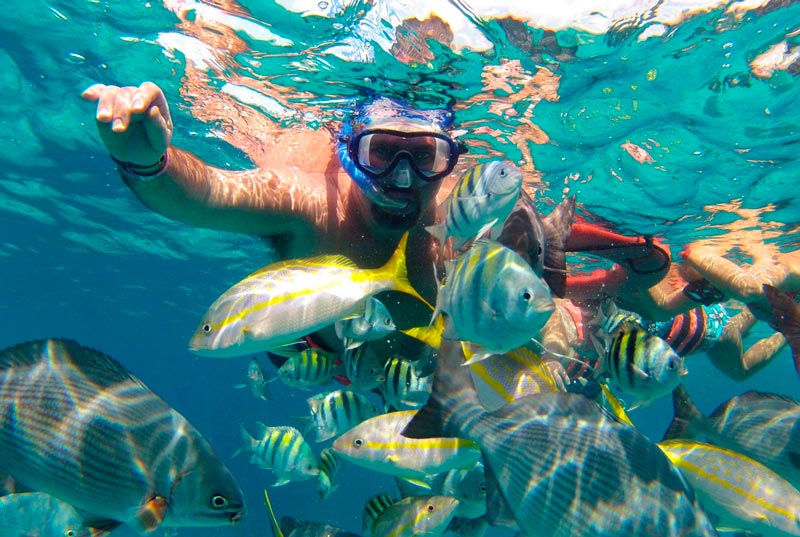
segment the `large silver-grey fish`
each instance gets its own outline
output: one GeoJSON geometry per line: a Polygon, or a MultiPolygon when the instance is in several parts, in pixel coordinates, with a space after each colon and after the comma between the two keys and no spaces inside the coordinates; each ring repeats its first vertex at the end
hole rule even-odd
{"type": "Polygon", "coordinates": [[[446,262],[446,280],[438,291],[433,320],[440,314],[446,313],[443,337],[467,341],[482,346],[483,350],[476,351],[470,359],[470,363],[482,360],[494,354],[501,354],[530,342],[539,332],[553,313],[555,306],[550,290],[544,282],[520,256],[501,244],[487,239],[477,239],[467,251],[454,260],[446,262]]]}
{"type": "Polygon", "coordinates": [[[74,507],[43,492],[27,492],[25,493],[13,493],[0,497],[0,534],[4,537],[92,537],[105,534],[105,532],[96,532],[85,526],[83,518],[74,507]]]}
{"type": "Polygon", "coordinates": [[[723,403],[707,417],[698,410],[684,387],[678,386],[673,393],[674,417],[665,434],[665,440],[677,438],[692,439],[704,439],[713,444],[740,453],[764,465],[784,478],[794,486],[800,489],[800,402],[783,395],[752,391],[736,396],[723,403]]]}
{"type": "Polygon", "coordinates": [[[487,491],[487,507],[499,493],[523,535],[559,537],[716,536],[714,528],[690,488],[660,449],[637,430],[613,417],[593,401],[581,395],[565,393],[544,393],[521,399],[490,413],[482,407],[467,368],[461,367],[465,358],[460,342],[443,340],[430,401],[415,416],[403,432],[405,436],[420,437],[449,435],[472,440],[481,447],[487,477],[493,484],[487,491]]]}
{"type": "Polygon", "coordinates": [[[190,423],[112,358],[71,340],[50,339],[23,343],[0,351],[0,469],[28,489],[45,492],[101,519],[128,524],[140,531],[148,531],[157,527],[220,526],[238,522],[245,511],[242,493],[229,471],[214,453],[208,443],[190,423]]]}
{"type": "Polygon", "coordinates": [[[532,267],[535,273],[543,278],[556,296],[563,298],[566,292],[566,246],[572,230],[576,200],[575,195],[563,200],[544,218],[538,210],[533,200],[523,189],[511,213],[506,220],[498,241],[518,254],[532,267]]]}

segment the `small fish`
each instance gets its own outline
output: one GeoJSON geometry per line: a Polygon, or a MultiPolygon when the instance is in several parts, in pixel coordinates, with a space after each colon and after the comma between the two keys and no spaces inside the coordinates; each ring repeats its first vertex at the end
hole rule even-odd
{"type": "Polygon", "coordinates": [[[333,491],[339,486],[332,483],[340,465],[340,460],[331,448],[326,448],[321,451],[319,459],[319,472],[317,486],[317,493],[320,499],[324,500],[328,498],[333,491]]]}
{"type": "Polygon", "coordinates": [[[47,493],[93,516],[92,525],[101,520],[131,525],[139,531],[151,531],[158,527],[221,526],[239,522],[245,511],[243,495],[231,474],[198,431],[182,416],[115,360],[100,352],[67,339],[49,339],[23,343],[0,351],[0,414],[3,423],[14,425],[0,427],[0,473],[10,475],[29,489],[47,493]]]}
{"type": "Polygon", "coordinates": [[[262,468],[273,471],[278,479],[273,486],[278,487],[293,481],[301,481],[317,477],[319,473],[318,463],[311,449],[304,439],[300,431],[293,427],[283,426],[269,427],[257,421],[258,432],[256,437],[251,436],[244,426],[240,427],[242,446],[234,453],[234,457],[241,453],[251,453],[250,462],[262,468]]]}
{"type": "Polygon", "coordinates": [[[299,352],[280,352],[289,358],[278,370],[278,379],[288,386],[305,390],[309,390],[333,382],[334,376],[342,369],[337,363],[337,355],[312,347],[299,352]]]}
{"type": "Polygon", "coordinates": [[[233,386],[238,389],[249,387],[255,398],[267,401],[271,399],[268,389],[268,384],[276,379],[268,380],[261,366],[256,358],[252,357],[249,364],[247,374],[247,383],[233,386]]]}
{"type": "Polygon", "coordinates": [[[362,515],[362,532],[367,536],[372,535],[374,524],[377,519],[386,509],[397,501],[388,494],[384,493],[380,493],[371,497],[366,503],[362,515]]]}
{"type": "Polygon", "coordinates": [[[337,436],[349,430],[366,419],[376,416],[379,412],[377,406],[365,395],[349,390],[339,390],[311,396],[307,399],[314,428],[316,432],[316,441],[321,442],[337,436]]]}
{"type": "Polygon", "coordinates": [[[657,444],[681,472],[696,492],[706,511],[715,518],[716,527],[728,527],[747,530],[755,535],[768,536],[800,535],[800,492],[779,475],[757,462],[739,453],[712,445],[688,440],[673,439],[657,444]]]}
{"type": "Polygon", "coordinates": [[[486,511],[486,496],[487,490],[485,482],[483,465],[479,460],[472,467],[455,469],[424,478],[419,482],[409,481],[396,477],[396,483],[403,497],[439,495],[455,497],[460,501],[455,513],[455,517],[474,518],[484,515],[486,511]]]}
{"type": "Polygon", "coordinates": [[[385,381],[384,366],[380,359],[373,349],[368,345],[362,345],[350,352],[344,353],[344,374],[350,382],[349,388],[356,390],[368,391],[378,387],[385,381]]]}
{"type": "Polygon", "coordinates": [[[387,408],[402,409],[419,408],[426,402],[430,392],[432,379],[428,377],[421,377],[416,370],[414,362],[399,356],[393,356],[385,362],[385,380],[380,390],[387,408]]]}
{"type": "Polygon", "coordinates": [[[371,341],[383,339],[395,331],[396,326],[390,313],[384,304],[375,297],[370,297],[365,303],[364,311],[361,315],[338,321],[334,325],[337,337],[342,340],[345,350],[348,351],[356,348],[366,341],[371,341]]]}
{"type": "Polygon", "coordinates": [[[445,262],[447,277],[438,292],[433,319],[442,313],[447,313],[443,337],[471,342],[485,348],[472,356],[469,363],[476,362],[495,354],[502,354],[527,343],[537,335],[554,311],[555,305],[548,287],[518,254],[494,241],[479,239],[474,242],[469,249],[455,260],[445,262]]]}
{"type": "Polygon", "coordinates": [[[409,497],[398,501],[387,507],[373,523],[371,537],[413,537],[421,535],[434,536],[441,536],[452,519],[458,503],[457,499],[445,496],[432,496],[428,497],[409,497]]]}
{"type": "Polygon", "coordinates": [[[800,374],[800,305],[794,302],[790,295],[782,292],[767,284],[763,284],[763,291],[772,309],[772,316],[777,329],[786,339],[791,349],[794,366],[797,373],[800,374]]]}
{"type": "Polygon", "coordinates": [[[384,414],[366,420],[336,439],[333,444],[333,449],[345,459],[363,467],[380,472],[412,479],[418,479],[452,469],[469,467],[479,459],[480,453],[474,442],[456,438],[437,438],[413,439],[404,437],[400,433],[416,413],[415,409],[384,414]]]}
{"type": "Polygon", "coordinates": [[[523,171],[506,161],[495,160],[485,164],[478,164],[469,169],[454,186],[444,203],[444,222],[426,227],[427,231],[436,238],[443,249],[448,237],[452,237],[452,249],[457,250],[468,241],[481,236],[492,228],[492,238],[497,238],[507,217],[508,217],[520,195],[523,178],[523,171]]]}
{"type": "Polygon", "coordinates": [[[86,537],[103,535],[107,532],[96,532],[85,526],[83,518],[74,507],[45,493],[39,492],[28,492],[11,494],[0,497],[0,534],[4,537],[86,537]]]}
{"type": "Polygon", "coordinates": [[[405,255],[408,232],[401,239],[393,255],[384,266],[376,269],[360,269],[349,259],[340,255],[324,255],[306,259],[282,261],[263,267],[230,288],[212,304],[190,340],[189,349],[198,354],[213,357],[232,357],[264,351],[274,351],[296,342],[305,336],[345,318],[363,308],[364,300],[382,291],[395,290],[409,294],[426,303],[410,284],[407,277],[405,255]]]}
{"type": "Polygon", "coordinates": [[[636,397],[643,404],[669,393],[680,383],[680,377],[687,374],[682,358],[662,339],[650,333],[640,325],[626,320],[616,331],[609,347],[603,369],[620,390],[636,397]]]}
{"type": "Polygon", "coordinates": [[[542,277],[556,296],[563,298],[566,292],[566,245],[572,231],[576,201],[575,195],[561,201],[546,218],[541,215],[531,197],[523,190],[516,204],[504,225],[502,232],[496,240],[518,254],[530,265],[536,274],[542,277]]]}
{"type": "Polygon", "coordinates": [[[720,405],[707,418],[698,410],[684,387],[678,386],[673,393],[674,417],[667,430],[664,439],[704,439],[713,444],[742,454],[762,464],[781,476],[794,486],[800,489],[800,402],[783,395],[752,391],[733,397],[720,405]]]}
{"type": "Polygon", "coordinates": [[[480,446],[487,480],[487,517],[491,522],[489,506],[500,500],[511,513],[522,534],[567,537],[657,535],[664,537],[717,535],[691,489],[659,448],[637,430],[619,421],[583,395],[566,393],[544,393],[521,399],[491,413],[482,407],[467,369],[462,366],[465,358],[459,342],[442,340],[431,399],[414,417],[402,434],[414,438],[453,436],[471,440],[480,446]]]}

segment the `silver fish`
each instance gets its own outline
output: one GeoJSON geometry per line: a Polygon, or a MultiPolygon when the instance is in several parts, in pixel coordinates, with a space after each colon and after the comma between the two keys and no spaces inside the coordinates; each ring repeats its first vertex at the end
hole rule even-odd
{"type": "Polygon", "coordinates": [[[800,402],[783,395],[752,391],[733,397],[722,404],[707,417],[698,410],[685,389],[679,385],[673,393],[674,417],[665,434],[665,439],[683,438],[688,439],[704,439],[713,444],[742,454],[764,465],[800,489],[800,402]]]}
{"type": "Polygon", "coordinates": [[[480,239],[475,241],[467,251],[455,260],[446,262],[447,277],[438,292],[433,319],[443,312],[447,314],[443,337],[467,341],[484,347],[483,352],[477,352],[470,358],[470,363],[482,360],[494,354],[501,354],[530,342],[538,333],[553,313],[555,306],[550,290],[521,257],[509,249],[494,241],[480,239]]]}
{"type": "Polygon", "coordinates": [[[99,518],[128,524],[141,531],[157,527],[220,526],[238,522],[245,511],[242,493],[232,476],[197,430],[138,379],[108,356],[70,340],[51,339],[25,343],[0,351],[0,415],[2,423],[15,425],[0,428],[0,469],[29,489],[45,492],[99,518]]]}
{"type": "MultiPolygon", "coordinates": [[[[463,367],[464,355],[458,342],[443,340],[430,401],[418,413],[403,432],[404,436],[423,437],[447,435],[473,440],[480,446],[487,476],[494,484],[523,534],[565,537],[655,535],[664,536],[714,536],[716,532],[692,491],[664,454],[642,434],[602,410],[596,403],[581,395],[565,393],[543,393],[516,401],[493,412],[486,411],[481,405],[467,369],[463,367]]],[[[499,494],[489,486],[487,505],[499,494]]]]}
{"type": "Polygon", "coordinates": [[[343,320],[337,321],[334,325],[337,336],[342,340],[345,350],[348,351],[356,348],[366,341],[378,340],[386,337],[396,330],[396,326],[389,311],[381,301],[374,297],[370,297],[365,303],[364,311],[361,315],[343,320]]]}
{"type": "Polygon", "coordinates": [[[15,493],[0,497],[0,534],[4,537],[90,537],[97,534],[85,526],[83,518],[74,507],[45,493],[39,492],[15,493]]]}
{"type": "Polygon", "coordinates": [[[439,495],[455,497],[460,501],[456,510],[455,517],[474,518],[482,516],[486,511],[486,489],[483,464],[479,461],[472,466],[467,468],[453,469],[436,475],[423,478],[421,482],[396,478],[397,485],[403,497],[412,496],[420,496],[439,495]]]}
{"type": "Polygon", "coordinates": [[[248,366],[247,379],[247,383],[233,386],[238,389],[249,387],[254,397],[266,401],[271,399],[268,388],[268,384],[275,378],[268,380],[263,369],[256,358],[252,357],[248,366]]]}
{"type": "Polygon", "coordinates": [[[241,453],[251,453],[250,462],[264,469],[272,470],[278,478],[273,486],[278,487],[293,481],[301,481],[313,478],[319,474],[318,463],[310,447],[306,442],[301,432],[294,427],[282,426],[269,427],[260,422],[256,423],[258,431],[255,437],[251,436],[244,426],[240,427],[242,446],[234,453],[234,457],[241,453]]]}
{"type": "Polygon", "coordinates": [[[520,194],[524,173],[510,162],[495,160],[490,162],[478,164],[469,169],[453,187],[444,203],[444,222],[426,227],[427,231],[436,238],[443,248],[448,237],[452,237],[452,250],[457,250],[468,241],[481,235],[490,229],[494,229],[492,239],[499,235],[504,222],[511,212],[520,194]]]}

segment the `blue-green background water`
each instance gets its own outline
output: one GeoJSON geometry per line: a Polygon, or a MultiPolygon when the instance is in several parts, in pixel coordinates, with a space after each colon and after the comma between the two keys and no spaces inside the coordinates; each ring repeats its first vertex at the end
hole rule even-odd
{"type": "MultiPolygon", "coordinates": [[[[179,535],[266,535],[267,529],[261,490],[275,478],[233,454],[239,444],[239,423],[290,424],[291,416],[305,413],[305,394],[274,383],[272,404],[231,387],[243,381],[248,359],[213,360],[189,354],[186,343],[204,309],[235,281],[273,259],[262,239],[193,228],[162,218],[141,205],[119,179],[96,134],[92,106],[79,98],[81,91],[94,82],[125,85],[153,80],[162,86],[171,104],[176,143],[218,166],[252,167],[244,151],[223,139],[230,122],[197,120],[191,109],[238,76],[260,81],[292,114],[272,118],[286,127],[340,118],[349,100],[367,88],[436,105],[454,97],[461,104],[456,117],[474,154],[502,154],[524,166],[533,163],[542,176],[537,200],[545,213],[567,188],[587,212],[627,232],[655,234],[669,243],[675,256],[690,241],[719,235],[736,226],[757,230],[786,250],[797,248],[800,211],[796,194],[800,86],[789,69],[763,79],[753,76],[748,62],[781,40],[797,47],[800,5],[734,16],[717,9],[665,28],[664,36],[638,39],[654,22],[646,16],[619,23],[603,35],[563,29],[553,36],[528,20],[527,39],[513,39],[510,25],[480,20],[480,10],[463,8],[493,47],[478,51],[431,44],[433,60],[406,64],[388,52],[398,19],[389,4],[319,2],[329,16],[303,16],[272,2],[243,1],[239,17],[269,29],[283,41],[256,40],[247,30],[229,31],[245,47],[225,54],[228,63],[195,66],[183,51],[166,46],[179,38],[204,37],[203,4],[171,2],[172,11],[157,1],[31,1],[0,20],[0,163],[0,347],[41,337],[70,337],[114,356],[191,421],[208,438],[244,488],[250,511],[246,522],[237,528],[182,529],[179,535]],[[485,89],[482,70],[514,61],[530,76],[542,65],[561,77],[557,101],[517,99],[525,84],[510,78],[505,88],[485,89]],[[550,138],[543,145],[514,137],[530,119],[550,138]],[[654,163],[638,163],[620,147],[627,141],[648,148],[654,163]]],[[[278,514],[326,522],[358,532],[364,499],[391,486],[389,478],[345,465],[337,478],[340,488],[327,502],[317,501],[312,480],[275,489],[272,496],[278,514]]],[[[787,349],[765,370],[740,385],[724,378],[699,355],[690,359],[686,386],[706,413],[731,396],[753,388],[800,396],[800,385],[787,349]]],[[[634,420],[651,438],[659,438],[671,415],[668,401],[634,413],[634,420]]],[[[753,337],[770,333],[760,326],[753,337]]]]}

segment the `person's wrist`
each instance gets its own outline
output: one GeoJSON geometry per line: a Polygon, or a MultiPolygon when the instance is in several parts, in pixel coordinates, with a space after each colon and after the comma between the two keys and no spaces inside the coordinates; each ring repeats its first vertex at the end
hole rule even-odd
{"type": "Polygon", "coordinates": [[[166,170],[169,162],[169,153],[167,150],[155,163],[148,165],[142,165],[130,162],[122,161],[111,156],[111,159],[117,164],[119,171],[127,176],[142,180],[151,180],[156,178],[163,174],[166,170]]]}

